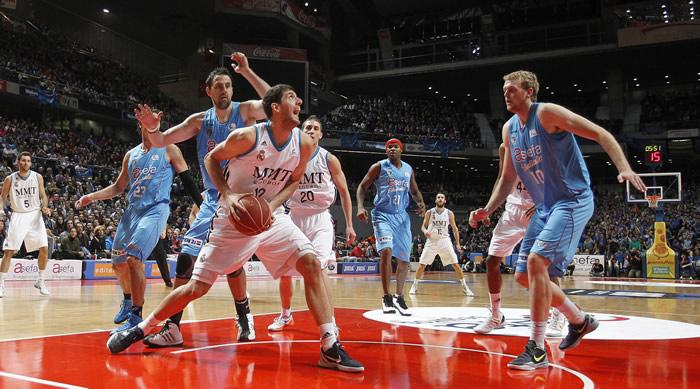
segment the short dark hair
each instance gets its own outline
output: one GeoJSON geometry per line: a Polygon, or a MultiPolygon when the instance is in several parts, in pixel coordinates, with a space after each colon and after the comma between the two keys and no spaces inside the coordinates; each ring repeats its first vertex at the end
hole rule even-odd
{"type": "Polygon", "coordinates": [[[207,87],[211,87],[216,76],[223,75],[228,76],[231,80],[233,79],[230,73],[226,68],[222,67],[218,67],[211,71],[207,77],[206,82],[207,87]]]}
{"type": "Polygon", "coordinates": [[[282,95],[288,91],[295,91],[290,85],[284,84],[277,84],[269,89],[265,95],[263,99],[263,107],[266,115],[270,120],[272,117],[272,112],[271,103],[281,103],[282,95]]]}
{"type": "Polygon", "coordinates": [[[32,154],[30,152],[24,151],[17,156],[17,161],[20,161],[23,156],[26,156],[30,158],[31,161],[32,157],[32,154]]]}
{"type": "Polygon", "coordinates": [[[315,121],[319,123],[321,131],[323,131],[323,124],[321,120],[318,116],[314,115],[310,115],[310,116],[306,118],[302,124],[305,123],[309,121],[315,121]]]}

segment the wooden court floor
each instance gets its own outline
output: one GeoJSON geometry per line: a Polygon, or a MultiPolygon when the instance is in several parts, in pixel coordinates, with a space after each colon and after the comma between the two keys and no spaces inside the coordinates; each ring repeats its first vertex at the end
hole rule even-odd
{"type": "MultiPolygon", "coordinates": [[[[234,306],[223,277],[206,296],[187,308],[183,320],[184,347],[150,350],[139,344],[118,355],[110,355],[104,344],[122,295],[115,283],[107,281],[48,281],[51,297],[41,297],[28,281],[7,281],[5,297],[0,300],[0,388],[59,387],[113,387],[126,384],[147,387],[236,387],[261,385],[331,387],[464,387],[464,383],[485,384],[489,387],[662,387],[685,388],[700,387],[700,368],[696,362],[700,349],[700,283],[656,280],[602,279],[577,278],[564,280],[562,286],[584,310],[595,313],[602,326],[573,351],[559,352],[556,339],[548,340],[550,368],[526,374],[507,370],[507,362],[522,351],[528,334],[527,292],[514,283],[512,275],[504,275],[502,299],[508,326],[489,335],[475,335],[471,329],[487,315],[488,293],[485,274],[466,275],[476,297],[465,297],[450,273],[429,273],[416,296],[406,295],[408,305],[415,307],[413,317],[380,314],[380,284],[378,276],[332,276],[341,339],[352,356],[365,362],[366,372],[356,375],[315,368],[318,357],[317,331],[304,302],[301,279],[295,279],[294,313],[295,325],[281,334],[268,333],[266,327],[280,310],[276,282],[268,277],[247,279],[257,335],[257,341],[240,345],[235,341],[234,306]]],[[[145,312],[149,312],[170,290],[158,280],[150,280],[147,288],[145,312]]]]}

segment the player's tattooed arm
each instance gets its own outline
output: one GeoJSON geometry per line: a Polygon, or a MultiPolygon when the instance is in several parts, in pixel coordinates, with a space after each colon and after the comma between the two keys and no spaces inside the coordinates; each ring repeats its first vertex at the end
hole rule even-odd
{"type": "Polygon", "coordinates": [[[49,208],[48,207],[48,197],[46,194],[43,176],[41,174],[37,174],[38,178],[39,186],[39,194],[41,206],[41,210],[44,215],[50,216],[51,212],[49,208]]]}
{"type": "Polygon", "coordinates": [[[270,85],[260,77],[250,68],[247,57],[242,52],[236,52],[231,55],[232,67],[234,71],[244,77],[255,90],[261,99],[242,102],[239,108],[242,117],[246,125],[254,124],[256,120],[261,120],[266,118],[262,103],[262,99],[270,88],[270,85]]]}
{"type": "Polygon", "coordinates": [[[6,200],[9,194],[11,187],[11,179],[9,175],[7,175],[3,182],[2,191],[1,195],[0,202],[1,211],[3,216],[7,216],[6,211],[6,200]]]}
{"type": "Polygon", "coordinates": [[[426,237],[427,238],[431,238],[432,236],[428,228],[429,226],[430,217],[430,213],[426,212],[424,216],[423,224],[421,226],[421,230],[426,237]]]}
{"type": "Polygon", "coordinates": [[[381,171],[380,163],[374,163],[370,168],[365,176],[361,182],[358,186],[356,193],[357,207],[357,216],[359,220],[364,221],[368,221],[369,217],[368,213],[364,207],[364,202],[367,189],[372,185],[379,175],[381,171]]]}

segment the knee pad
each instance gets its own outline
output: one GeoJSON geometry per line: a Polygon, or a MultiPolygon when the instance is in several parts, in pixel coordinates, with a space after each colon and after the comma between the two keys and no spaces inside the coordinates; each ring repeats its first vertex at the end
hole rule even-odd
{"type": "Polygon", "coordinates": [[[188,280],[191,278],[194,264],[194,260],[193,256],[184,253],[180,253],[177,258],[176,267],[176,278],[188,280]]]}
{"type": "Polygon", "coordinates": [[[227,278],[235,278],[239,276],[243,273],[243,267],[242,267],[237,270],[236,270],[231,273],[227,274],[227,278]]]}

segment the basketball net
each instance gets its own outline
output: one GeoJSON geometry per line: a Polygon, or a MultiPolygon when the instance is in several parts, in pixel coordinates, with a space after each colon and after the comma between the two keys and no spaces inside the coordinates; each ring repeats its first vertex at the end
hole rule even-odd
{"type": "Polygon", "coordinates": [[[657,209],[659,200],[661,199],[661,197],[657,195],[648,195],[647,194],[646,199],[650,208],[655,209],[657,209]]]}

